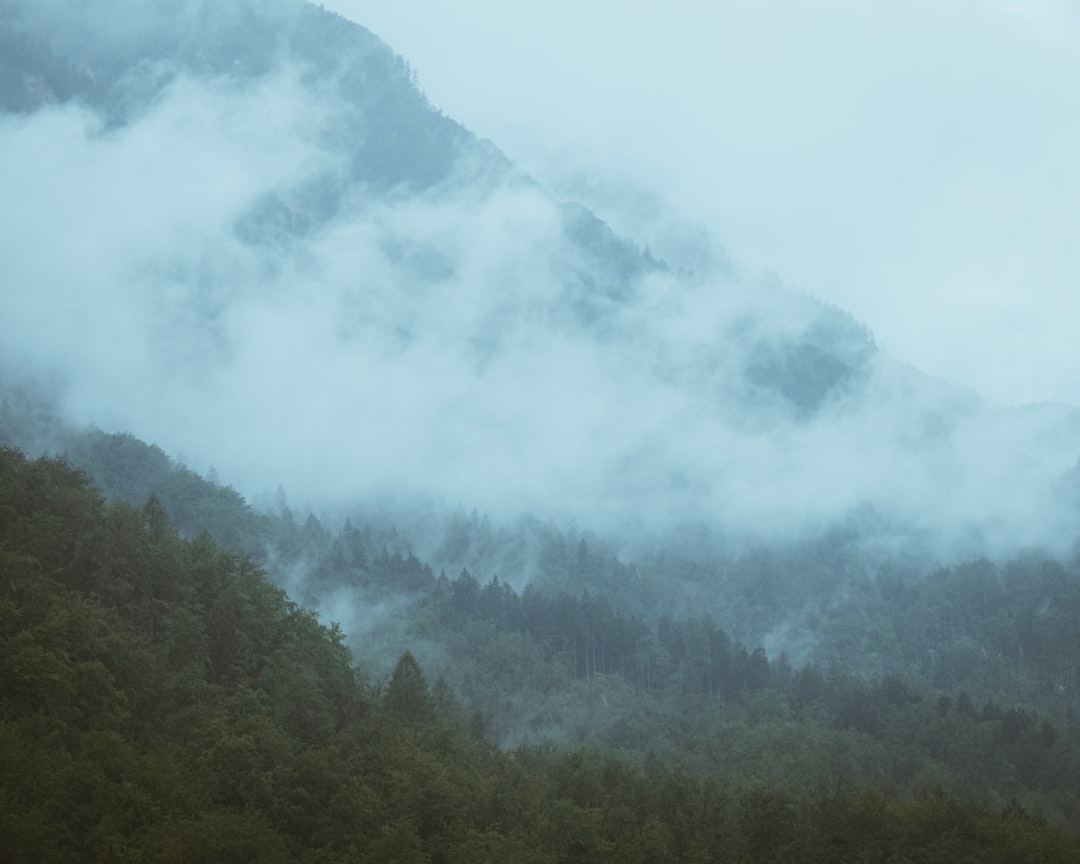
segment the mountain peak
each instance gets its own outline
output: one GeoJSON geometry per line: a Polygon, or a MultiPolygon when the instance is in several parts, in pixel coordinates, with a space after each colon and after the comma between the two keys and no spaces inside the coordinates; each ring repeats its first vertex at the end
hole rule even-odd
{"type": "Polygon", "coordinates": [[[301,2],[60,4],[6,3],[1,37],[17,49],[0,55],[0,103],[10,115],[0,130],[7,208],[1,215],[12,252],[0,260],[0,280],[17,288],[2,300],[5,370],[70,382],[62,406],[70,419],[129,430],[219,468],[249,491],[283,482],[313,501],[389,489],[508,511],[567,514],[598,525],[707,523],[753,533],[816,531],[869,504],[909,526],[1015,523],[1018,538],[1042,534],[1045,488],[1076,462],[1075,438],[1055,420],[1026,426],[1040,440],[1039,459],[1018,460],[1002,449],[1021,426],[972,405],[964,392],[902,373],[852,317],[770,279],[749,279],[726,267],[692,277],[656,258],[569,196],[556,196],[426,100],[407,62],[363,27],[301,2]]]}

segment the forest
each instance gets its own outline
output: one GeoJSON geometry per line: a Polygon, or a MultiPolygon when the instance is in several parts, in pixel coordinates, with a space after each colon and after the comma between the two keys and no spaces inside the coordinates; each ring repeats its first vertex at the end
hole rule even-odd
{"type": "MultiPolygon", "coordinates": [[[[0,832],[10,861],[356,861],[651,861],[1072,861],[1076,852],[1080,739],[1071,709],[1054,705],[1065,631],[1037,638],[1017,620],[1008,629],[1027,644],[1023,669],[986,663],[981,673],[947,657],[925,675],[865,677],[837,665],[798,665],[736,642],[710,617],[631,616],[597,596],[479,582],[466,571],[450,579],[404,550],[374,544],[372,528],[346,526],[336,537],[282,517],[257,517],[238,496],[166,460],[141,506],[101,493],[84,473],[57,457],[28,458],[8,447],[0,460],[0,553],[3,559],[0,682],[3,704],[0,832]],[[347,573],[373,604],[380,595],[410,597],[408,634],[413,643],[384,669],[351,653],[345,633],[275,586],[251,556],[226,549],[204,528],[180,532],[169,511],[173,499],[189,527],[218,500],[224,537],[254,529],[282,544],[323,541],[326,553],[304,590],[315,597],[320,580],[347,573]],[[439,644],[441,660],[428,669],[418,660],[439,644]]],[[[945,611],[926,623],[965,634],[1007,620],[1021,604],[997,602],[989,591],[963,616],[959,601],[991,565],[982,563],[897,592],[896,619],[914,617],[928,602],[945,611]]],[[[1054,589],[1062,621],[1076,612],[1076,573],[1030,561],[994,574],[1003,594],[1054,589]]],[[[83,443],[106,463],[110,447],[153,461],[161,452],[128,436],[96,435],[83,443]]],[[[580,540],[575,565],[587,568],[590,552],[580,540]]]]}
{"type": "Polygon", "coordinates": [[[553,190],[428,101],[410,64],[364,27],[302,0],[161,3],[0,0],[0,502],[0,864],[30,862],[995,862],[1075,862],[1080,838],[1080,411],[1061,403],[1002,407],[893,358],[855,316],[773,276],[746,274],[705,231],[690,251],[624,236],[574,195],[553,190]]]}

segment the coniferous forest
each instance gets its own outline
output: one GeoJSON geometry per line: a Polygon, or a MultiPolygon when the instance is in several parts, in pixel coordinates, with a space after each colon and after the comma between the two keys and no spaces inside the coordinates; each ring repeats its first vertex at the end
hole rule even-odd
{"type": "Polygon", "coordinates": [[[655,254],[580,202],[554,192],[429,102],[408,62],[365,28],[302,0],[159,3],[0,0],[0,862],[428,862],[1076,862],[1080,832],[1080,412],[1064,403],[1001,407],[892,358],[856,318],[772,278],[751,279],[702,238],[655,254]]]}
{"type": "Polygon", "coordinates": [[[0,458],[0,537],[4,576],[0,613],[3,761],[0,785],[5,861],[858,861],[1075,861],[1076,771],[1080,745],[1074,723],[960,694],[953,698],[893,677],[870,682],[807,666],[797,670],[736,644],[710,620],[659,621],[654,630],[587,597],[521,595],[495,584],[481,587],[467,575],[436,579],[414,558],[374,556],[363,578],[427,594],[428,639],[441,638],[467,671],[469,699],[427,672],[407,650],[385,676],[372,677],[352,664],[343,634],[288,598],[249,558],[222,549],[208,533],[182,538],[155,494],[142,506],[106,501],[83,474],[56,458],[29,459],[9,448],[0,458]],[[563,689],[569,726],[578,740],[501,746],[490,739],[485,703],[563,689]],[[512,664],[520,694],[498,693],[500,675],[512,664]],[[630,658],[655,667],[645,683],[630,658]]]}

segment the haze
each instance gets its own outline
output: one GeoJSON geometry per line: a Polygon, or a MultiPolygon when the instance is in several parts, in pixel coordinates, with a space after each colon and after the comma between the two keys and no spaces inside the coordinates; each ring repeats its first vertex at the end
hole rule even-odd
{"type": "Polygon", "coordinates": [[[1080,405],[1080,308],[1080,8],[1070,0],[964,0],[867,3],[839,0],[654,4],[601,2],[504,4],[477,0],[445,6],[412,0],[390,4],[356,0],[331,0],[326,6],[364,23],[408,58],[433,102],[564,192],[582,198],[606,218],[661,250],[687,253],[687,242],[704,226],[745,272],[773,271],[796,288],[837,303],[868,323],[884,348],[932,374],[973,387],[990,400],[1014,404],[1058,399],[1080,405]]]}
{"type": "MultiPolygon", "coordinates": [[[[1052,375],[1031,341],[1023,352],[985,321],[1021,308],[1038,325],[1024,338],[1064,354],[1059,331],[1071,321],[1073,299],[1060,296],[1075,260],[1070,248],[1047,260],[1026,257],[1029,242],[1051,243],[1062,223],[1018,235],[1020,246],[955,243],[968,229],[927,240],[941,222],[940,200],[921,201],[918,159],[934,162],[930,120],[909,131],[912,107],[888,127],[924,149],[899,160],[873,151],[859,164],[845,135],[867,123],[879,148],[890,138],[878,95],[859,124],[845,115],[852,93],[813,112],[775,101],[796,67],[774,67],[729,32],[736,57],[759,65],[729,109],[701,74],[686,98],[651,98],[643,83],[633,102],[665,134],[636,136],[628,112],[596,108],[586,124],[582,104],[567,97],[565,114],[610,136],[573,142],[571,155],[526,154],[558,190],[578,192],[634,242],[582,243],[558,194],[527,181],[482,147],[430,188],[350,182],[345,168],[371,117],[333,54],[316,75],[299,57],[276,52],[257,75],[242,69],[258,51],[238,50],[229,75],[151,63],[122,80],[134,103],[119,123],[75,102],[0,118],[0,328],[0,365],[11,378],[55,382],[67,419],[133,432],[254,497],[283,483],[293,500],[316,507],[383,493],[512,515],[522,511],[632,536],[690,523],[766,538],[798,536],[861,517],[891,533],[929,536],[954,555],[1034,543],[1068,547],[1076,536],[1074,512],[1061,505],[1060,484],[1080,453],[1077,415],[1057,408],[1009,412],[986,406],[966,389],[917,375],[893,342],[881,353],[858,323],[799,292],[861,286],[873,329],[907,321],[901,332],[956,364],[976,356],[1002,393],[1034,363],[1047,390],[1024,399],[1068,395],[1073,367],[1062,362],[1052,375]],[[1034,298],[1021,303],[1013,282],[971,297],[967,281],[914,280],[916,270],[944,274],[953,251],[981,273],[997,254],[1026,261],[1034,298]],[[266,210],[273,201],[308,229],[276,236],[266,210]],[[319,183],[341,190],[331,218],[312,217],[319,183]],[[654,246],[671,269],[636,254],[633,243],[654,246]],[[645,191],[624,185],[634,164],[641,165],[645,191]],[[605,143],[615,169],[588,173],[602,153],[605,143]],[[960,305],[979,338],[958,333],[960,305]],[[756,105],[769,114],[742,136],[756,105]],[[706,127],[678,126],[676,108],[706,127]],[[709,210],[729,198],[736,210],[709,210]],[[757,275],[766,264],[781,278],[757,275]]],[[[217,19],[216,5],[193,0],[182,9],[117,4],[103,43],[114,52],[217,19]]],[[[26,6],[79,45],[95,25],[60,4],[26,6]]],[[[1068,204],[1075,163],[1055,137],[1033,174],[1059,167],[1068,204]]],[[[547,61],[527,65],[529,75],[568,87],[552,43],[547,61]]],[[[500,124],[548,112],[524,91],[500,124]]],[[[976,195],[997,196],[1000,186],[981,186],[980,143],[970,141],[976,173],[963,178],[976,195]]],[[[488,28],[455,43],[461,56],[502,37],[488,28]]],[[[869,83],[835,58],[822,68],[834,77],[869,83]]],[[[536,141],[563,144],[566,126],[551,126],[536,141]]],[[[300,6],[280,0],[273,12],[286,24],[300,6]]],[[[488,76],[513,78],[513,66],[486,65],[488,76]]],[[[989,219],[977,200],[959,214],[989,219]]],[[[858,56],[877,58],[882,43],[867,43],[858,56]]],[[[862,15],[862,29],[895,23],[862,15]]],[[[964,162],[959,141],[948,153],[954,167],[964,162]]],[[[785,22],[792,43],[805,18],[785,22]]],[[[598,55],[595,68],[619,68],[598,55]]]]}

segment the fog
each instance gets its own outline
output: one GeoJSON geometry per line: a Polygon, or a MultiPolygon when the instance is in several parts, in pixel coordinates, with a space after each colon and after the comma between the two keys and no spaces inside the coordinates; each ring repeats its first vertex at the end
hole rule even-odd
{"type": "MultiPolygon", "coordinates": [[[[0,365],[8,379],[57,381],[66,419],[135,433],[254,497],[278,486],[315,509],[384,496],[478,509],[506,519],[524,511],[626,537],[700,523],[725,533],[767,540],[804,537],[872,508],[883,533],[931,537],[947,555],[1000,550],[1038,543],[1068,549],[1076,536],[1075,509],[1062,506],[1061,479],[1080,456],[1080,424],[1071,408],[1045,405],[1016,412],[985,403],[969,388],[919,373],[838,311],[811,299],[774,264],[778,279],[741,264],[736,241],[712,237],[658,196],[635,197],[622,225],[642,224],[640,201],[661,215],[671,267],[646,265],[620,282],[609,259],[574,238],[558,191],[501,168],[478,182],[475,152],[438,184],[384,188],[346,180],[340,126],[348,91],[283,48],[261,75],[209,75],[184,67],[139,67],[135,77],[158,74],[163,84],[117,122],[79,100],[0,117],[0,365]],[[808,339],[850,370],[813,405],[798,405],[750,373],[808,339]],[[305,194],[329,178],[342,186],[335,211],[309,229],[269,240],[257,230],[271,199],[306,217],[305,194]]],[[[141,18],[130,33],[112,23],[109,40],[154,39],[156,18],[141,18]]]]}
{"type": "Polygon", "coordinates": [[[358,0],[332,0],[326,5],[362,21],[408,57],[433,101],[556,186],[591,199],[604,217],[632,227],[656,249],[670,235],[672,210],[683,228],[706,225],[748,273],[771,269],[795,287],[839,304],[870,325],[882,345],[925,371],[975,388],[988,400],[1012,404],[1057,400],[1080,404],[1074,335],[1079,325],[1080,253],[1075,245],[1080,189],[1080,8],[1070,0],[967,0],[861,3],[844,0],[777,0],[767,3],[521,3],[511,5],[475,0],[442,8],[417,0],[389,4],[358,0]],[[647,206],[658,189],[668,207],[647,206]],[[628,220],[625,207],[634,198],[639,206],[628,220]]]}

